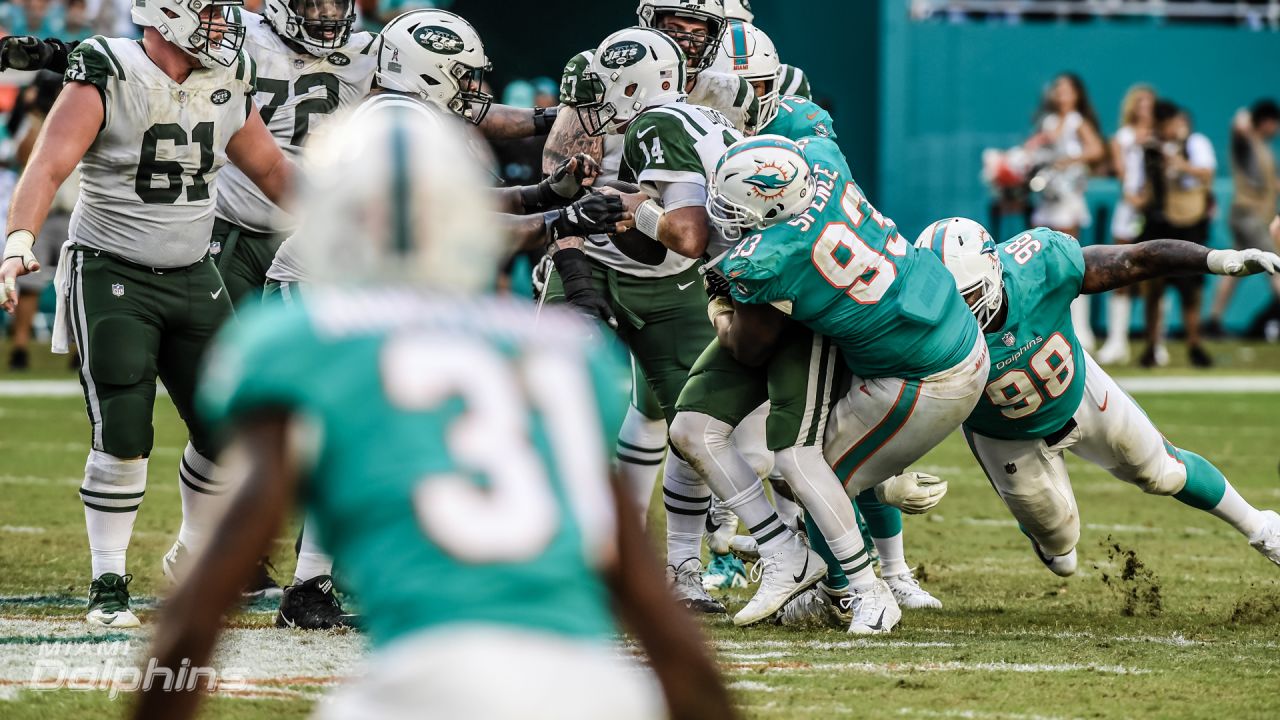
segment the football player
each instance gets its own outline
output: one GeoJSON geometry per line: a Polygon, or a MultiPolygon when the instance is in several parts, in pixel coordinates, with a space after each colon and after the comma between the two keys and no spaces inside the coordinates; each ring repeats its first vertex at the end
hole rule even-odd
{"type": "MultiPolygon", "coordinates": [[[[551,309],[539,319],[530,303],[486,296],[506,247],[461,123],[420,103],[381,103],[360,113],[313,146],[314,186],[303,199],[301,259],[315,282],[303,304],[269,303],[246,311],[240,323],[224,330],[200,388],[201,411],[233,434],[224,481],[236,489],[231,509],[216,530],[219,553],[208,553],[166,606],[153,651],[158,666],[174,671],[208,661],[225,614],[258,555],[270,546],[295,497],[302,496],[328,547],[357,581],[373,653],[365,673],[315,709],[319,718],[732,718],[728,695],[695,625],[672,606],[635,517],[607,477],[608,450],[624,405],[615,390],[626,370],[574,314],[551,309]],[[666,693],[665,709],[647,671],[622,658],[615,647],[620,622],[636,635],[666,693]]],[[[189,682],[182,692],[156,687],[142,693],[136,718],[182,718],[192,716],[198,696],[189,682]]]]}
{"type": "Polygon", "coordinates": [[[1076,572],[1080,519],[1063,456],[1068,450],[1151,494],[1169,496],[1224,520],[1270,561],[1280,564],[1280,514],[1258,510],[1245,501],[1214,465],[1196,453],[1172,445],[1128,394],[1082,349],[1070,317],[1070,303],[1081,294],[1105,292],[1152,278],[1206,273],[1233,276],[1280,272],[1280,255],[1258,250],[1210,250],[1201,245],[1177,240],[1158,240],[1132,245],[1081,247],[1073,237],[1047,228],[1034,228],[998,245],[981,225],[961,217],[934,222],[917,239],[916,246],[940,256],[981,326],[993,360],[983,396],[964,425],[965,436],[977,460],[1029,539],[1038,558],[1054,573],[1065,577],[1076,572]]]}
{"type": "MultiPolygon", "coordinates": [[[[778,75],[778,85],[781,95],[797,96],[812,100],[811,90],[807,76],[800,68],[792,65],[783,64],[778,75]]],[[[754,14],[748,0],[724,0],[725,18],[730,21],[738,21],[749,24],[754,22],[754,14]]],[[[728,29],[721,42],[722,48],[728,37],[728,29]]],[[[723,70],[716,62],[712,69],[723,70]]],[[[734,53],[740,57],[743,53],[734,53]]],[[[761,126],[767,124],[762,121],[761,126]]]]}
{"type": "MultiPolygon", "coordinates": [[[[831,392],[841,396],[830,407],[823,454],[850,497],[875,487],[883,501],[917,513],[935,505],[945,491],[945,483],[929,476],[902,472],[963,422],[979,398],[989,362],[986,347],[960,295],[951,289],[940,261],[905,242],[892,223],[865,200],[834,141],[814,136],[799,144],[780,136],[765,135],[733,145],[718,164],[708,201],[711,218],[729,232],[746,235],[722,265],[733,299],[716,294],[708,308],[720,342],[743,365],[761,365],[784,347],[792,321],[834,344],[852,376],[847,393],[834,379],[823,384],[824,397],[814,397],[813,413],[826,410],[831,392]]],[[[888,633],[902,616],[890,588],[865,564],[851,565],[863,541],[845,522],[843,536],[829,543],[849,576],[849,593],[840,600],[852,633],[888,633]]],[[[803,498],[809,512],[847,511],[847,497],[830,497],[829,485],[814,483],[816,499],[803,498]]],[[[827,353],[812,353],[811,358],[831,358],[827,353]]]]}
{"type": "Polygon", "coordinates": [[[39,269],[30,251],[56,189],[79,162],[82,190],[58,268],[54,352],[65,352],[72,335],[83,360],[80,370],[91,429],[91,445],[81,489],[92,561],[87,622],[114,627],[137,627],[139,619],[130,611],[125,555],[145,486],[153,440],[152,413],[158,375],[190,432],[179,469],[183,519],[176,543],[163,562],[168,573],[184,549],[195,552],[204,547],[221,490],[213,476],[218,444],[193,409],[196,367],[215,331],[231,314],[231,302],[207,249],[220,170],[229,159],[274,202],[282,201],[294,167],[275,144],[252,101],[256,64],[241,48],[244,38],[237,0],[211,0],[197,12],[180,0],[155,0],[133,8],[133,20],[144,27],[142,41],[93,37],[80,44],[68,59],[66,86],[53,107],[13,197],[1,275],[8,310],[16,276],[39,269]]]}

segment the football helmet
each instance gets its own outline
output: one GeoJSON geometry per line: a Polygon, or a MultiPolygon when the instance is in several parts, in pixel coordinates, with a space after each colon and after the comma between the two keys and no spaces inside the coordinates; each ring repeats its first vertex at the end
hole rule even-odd
{"type": "Polygon", "coordinates": [[[640,0],[637,15],[642,26],[661,31],[677,42],[686,56],[689,74],[694,75],[711,65],[717,54],[717,49],[724,29],[725,17],[724,0],[640,0]],[[662,28],[662,20],[669,16],[704,21],[707,27],[705,33],[662,28]]]}
{"type": "Polygon", "coordinates": [[[266,0],[264,13],[274,30],[287,41],[295,43],[312,55],[323,57],[347,44],[356,17],[354,0],[266,0]]]}
{"type": "Polygon", "coordinates": [[[966,301],[981,327],[985,328],[989,322],[999,311],[1003,302],[1002,264],[996,251],[996,242],[981,224],[967,218],[953,217],[933,222],[919,235],[914,244],[918,248],[936,253],[955,279],[957,288],[966,301]]]}
{"type": "Polygon", "coordinates": [[[737,20],[729,20],[722,37],[716,59],[710,69],[725,73],[735,74],[751,82],[754,88],[758,82],[764,84],[763,92],[757,91],[760,104],[757,127],[764,128],[777,116],[779,109],[779,90],[781,63],[774,43],[764,32],[749,23],[737,20]]]}
{"type": "Polygon", "coordinates": [[[727,19],[735,19],[750,23],[754,21],[754,14],[749,0],[724,0],[725,15],[727,19]]]}
{"type": "Polygon", "coordinates": [[[674,100],[683,96],[686,76],[684,55],[676,42],[660,31],[635,27],[613,33],[605,39],[593,54],[589,69],[583,73],[582,84],[595,101],[577,105],[577,112],[584,128],[591,136],[623,133],[627,124],[646,108],[674,100]]]}
{"type": "Polygon", "coordinates": [[[807,160],[800,145],[784,137],[775,135],[761,135],[736,142],[728,148],[718,163],[710,184],[706,206],[710,219],[730,239],[737,239],[745,230],[763,229],[797,216],[809,207],[815,196],[815,183],[807,160]]]}
{"type": "Polygon", "coordinates": [[[317,284],[411,284],[447,293],[480,294],[492,287],[508,240],[495,220],[497,209],[491,202],[482,163],[471,153],[476,134],[466,123],[424,102],[376,104],[317,129],[307,147],[306,179],[299,192],[298,261],[317,284]]]}
{"type": "Polygon", "coordinates": [[[135,0],[131,12],[131,18],[135,24],[156,29],[164,39],[174,44],[207,68],[216,66],[229,67],[237,61],[245,38],[245,26],[239,19],[239,12],[228,12],[244,5],[243,0],[135,0]]]}
{"type": "Polygon", "coordinates": [[[375,79],[378,86],[390,90],[415,95],[475,124],[479,124],[492,104],[493,96],[481,90],[484,75],[491,67],[479,35],[469,23],[458,15],[442,10],[427,9],[407,12],[393,19],[379,34],[378,58],[375,79]]]}

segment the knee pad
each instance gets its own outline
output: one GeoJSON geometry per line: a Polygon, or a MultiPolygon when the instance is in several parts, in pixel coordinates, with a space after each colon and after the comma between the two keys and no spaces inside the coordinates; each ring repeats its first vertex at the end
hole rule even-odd
{"type": "Polygon", "coordinates": [[[80,491],[82,500],[86,506],[107,512],[124,512],[134,510],[141,504],[145,490],[148,462],[146,458],[125,460],[97,450],[91,450],[87,458],[83,482],[80,491]]]}
{"type": "Polygon", "coordinates": [[[758,478],[767,478],[772,472],[776,462],[774,453],[769,450],[766,435],[768,405],[766,403],[746,417],[734,430],[732,440],[740,453],[752,468],[758,478]]]}

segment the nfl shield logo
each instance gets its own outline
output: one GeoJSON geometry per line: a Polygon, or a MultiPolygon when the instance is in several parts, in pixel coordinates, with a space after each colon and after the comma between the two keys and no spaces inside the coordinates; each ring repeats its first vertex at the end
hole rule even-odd
{"type": "Polygon", "coordinates": [[[301,69],[305,64],[304,60],[297,58],[293,59],[293,64],[295,68],[301,69]]]}
{"type": "Polygon", "coordinates": [[[1009,347],[1013,347],[1016,342],[1015,336],[1010,332],[1006,332],[1002,337],[1002,341],[1005,346],[1009,347]]]}
{"type": "Polygon", "coordinates": [[[124,292],[124,288],[123,284],[119,283],[114,283],[111,287],[112,294],[117,297],[123,296],[124,292]]]}
{"type": "Polygon", "coordinates": [[[219,241],[212,241],[210,244],[210,249],[209,251],[211,255],[217,255],[221,253],[222,247],[222,243],[219,241]]]}

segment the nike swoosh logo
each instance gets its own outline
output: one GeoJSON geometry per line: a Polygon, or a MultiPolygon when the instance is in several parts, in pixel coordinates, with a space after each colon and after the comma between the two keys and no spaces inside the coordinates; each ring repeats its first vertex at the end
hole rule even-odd
{"type": "Polygon", "coordinates": [[[295,622],[286,617],[282,615],[280,617],[285,623],[288,627],[292,628],[296,628],[297,626],[295,622]]]}
{"type": "Polygon", "coordinates": [[[818,115],[820,111],[814,111],[814,112],[806,116],[806,119],[810,121],[814,120],[818,115]]]}
{"type": "Polygon", "coordinates": [[[808,566],[809,562],[809,556],[807,552],[806,554],[805,563],[800,573],[796,575],[793,575],[793,580],[798,584],[804,581],[808,566]]]}
{"type": "Polygon", "coordinates": [[[690,281],[683,284],[677,284],[677,288],[682,291],[686,289],[692,285],[695,281],[690,281]]]}
{"type": "Polygon", "coordinates": [[[219,298],[224,288],[219,288],[217,292],[213,292],[211,293],[211,297],[214,301],[215,300],[219,298]]]}
{"type": "Polygon", "coordinates": [[[1100,412],[1105,412],[1109,402],[1109,390],[1104,396],[1104,400],[1098,407],[1100,412]]]}
{"type": "Polygon", "coordinates": [[[883,608],[875,624],[869,625],[868,624],[868,628],[872,630],[878,631],[883,629],[883,625],[882,623],[885,612],[883,608]]]}
{"type": "Polygon", "coordinates": [[[636,138],[638,139],[643,138],[646,134],[655,129],[656,129],[656,125],[652,125],[637,133],[636,138]]]}

